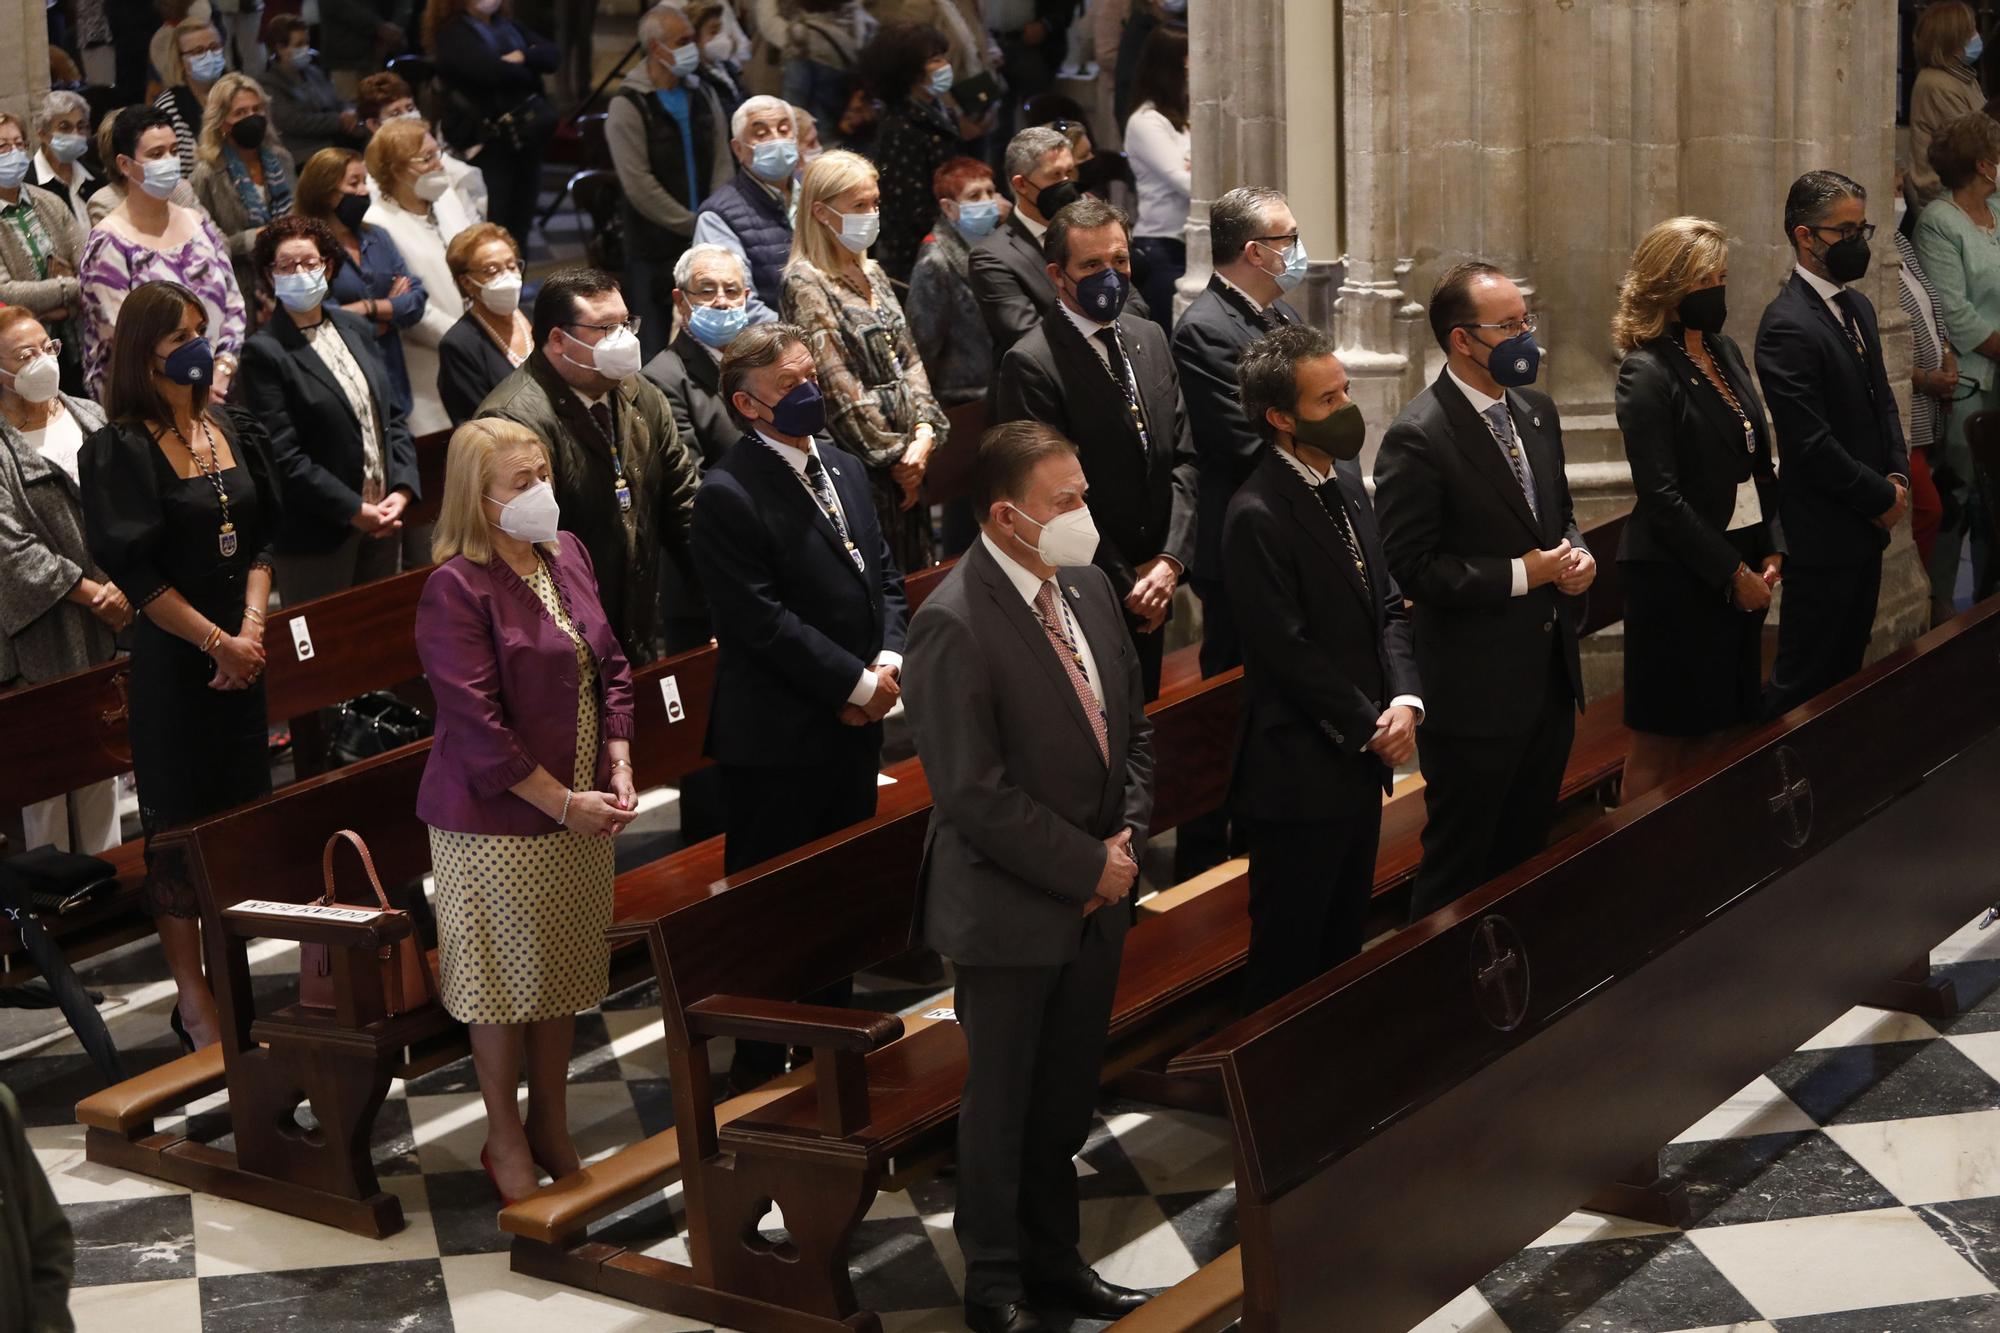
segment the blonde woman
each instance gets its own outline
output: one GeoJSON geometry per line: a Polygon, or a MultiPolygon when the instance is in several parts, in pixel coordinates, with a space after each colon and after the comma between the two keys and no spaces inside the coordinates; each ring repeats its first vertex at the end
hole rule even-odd
{"type": "Polygon", "coordinates": [[[607,992],[614,866],[613,841],[637,810],[628,745],[634,732],[630,670],[601,608],[591,561],[581,541],[561,530],[546,450],[531,430],[506,420],[484,419],[462,425],[452,437],[433,551],[438,566],[425,585],[415,624],[420,659],[437,700],[437,730],[418,795],[417,814],[430,829],[439,931],[441,999],[450,1015],[468,1024],[488,1128],[480,1159],[504,1202],[535,1191],[541,1171],[559,1179],[581,1167],[566,1122],[566,1080],[575,1012],[601,1002],[607,992]],[[516,1107],[524,1062],[530,1091],[525,1126],[516,1107]]]}
{"type": "Polygon", "coordinates": [[[902,310],[882,269],[867,255],[880,227],[880,191],[875,167],[856,153],[832,150],[808,166],[799,190],[793,245],[782,288],[782,319],[805,330],[826,404],[827,429],[836,443],[866,464],[880,525],[900,570],[918,570],[934,563],[930,515],[921,493],[927,460],[949,430],[902,310]]]}
{"type": "Polygon", "coordinates": [[[1615,406],[1634,480],[1636,503],[1619,545],[1626,611],[1624,720],[1633,738],[1622,781],[1629,801],[1705,755],[1732,732],[1759,717],[1762,627],[1784,559],[1771,442],[1751,371],[1737,344],[1722,332],[1727,315],[1727,236],[1715,222],[1682,216],[1659,223],[1640,241],[1623,282],[1611,333],[1622,359],[1615,406]]]}
{"type": "Polygon", "coordinates": [[[259,231],[266,223],[292,210],[296,177],[294,162],[269,122],[267,97],[259,84],[247,75],[229,72],[214,82],[206,103],[191,182],[203,209],[227,240],[239,287],[254,310],[257,290],[250,256],[259,231]]]}
{"type": "Polygon", "coordinates": [[[1911,93],[1909,120],[1913,169],[1909,185],[1917,209],[1947,193],[1929,159],[1929,145],[1945,126],[1962,116],[1982,110],[1986,99],[1978,81],[1977,64],[1983,48],[1972,7],[1964,0],[1933,0],[1920,14],[1913,33],[1913,49],[1919,68],[1911,93]]]}
{"type": "Polygon", "coordinates": [[[220,35],[209,21],[190,17],[180,20],[174,27],[171,41],[161,41],[159,49],[165,62],[157,62],[163,87],[152,105],[166,115],[174,128],[183,177],[191,177],[197,161],[196,153],[210,91],[226,70],[226,57],[220,35]]]}
{"type": "Polygon", "coordinates": [[[438,141],[421,120],[397,120],[384,123],[372,136],[365,155],[366,170],[377,186],[377,197],[365,213],[365,222],[384,231],[400,253],[411,278],[428,294],[421,318],[401,331],[411,395],[410,428],[418,437],[450,428],[452,423],[437,392],[438,350],[445,335],[465,312],[449,267],[446,247],[472,222],[443,167],[438,141]]]}

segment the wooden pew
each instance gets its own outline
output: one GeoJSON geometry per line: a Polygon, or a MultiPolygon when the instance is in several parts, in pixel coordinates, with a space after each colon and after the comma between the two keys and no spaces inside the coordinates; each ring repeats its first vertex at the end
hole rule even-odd
{"type": "MultiPolygon", "coordinates": [[[[1746,739],[1713,763],[1618,811],[1463,900],[1178,1057],[1172,1069],[1219,1080],[1235,1127],[1241,1319],[1245,1333],[1338,1328],[1345,1333],[1402,1333],[1540,1234],[1856,1003],[1868,1002],[1885,980],[2000,896],[2000,835],[1989,814],[2000,779],[2000,695],[1991,686],[2000,644],[2000,599],[1993,599],[1746,739]]],[[[1171,1296],[1117,1326],[1126,1333],[1207,1327],[1230,1265],[1219,1262],[1187,1297],[1171,1296]]]]}

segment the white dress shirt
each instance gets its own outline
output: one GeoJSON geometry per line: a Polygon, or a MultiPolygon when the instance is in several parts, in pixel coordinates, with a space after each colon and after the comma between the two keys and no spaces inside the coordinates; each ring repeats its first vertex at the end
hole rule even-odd
{"type": "Polygon", "coordinates": [[[1098,339],[1098,334],[1114,326],[1094,321],[1076,311],[1068,302],[1059,298],[1056,304],[1082,336],[1104,366],[1115,375],[1119,373],[1111,366],[1108,351],[1098,339]]]}
{"type": "Polygon", "coordinates": [[[1261,313],[1268,311],[1272,303],[1261,301],[1253,296],[1243,288],[1218,272],[1214,276],[1226,287],[1239,296],[1255,310],[1261,313]]]}
{"type": "MultiPolygon", "coordinates": [[[[1308,487],[1316,491],[1332,477],[1332,473],[1320,474],[1287,449],[1280,448],[1275,451],[1291,468],[1308,487]]],[[[1390,700],[1389,707],[1408,706],[1415,712],[1417,724],[1422,724],[1425,712],[1421,697],[1411,694],[1399,694],[1390,700]]],[[[1347,520],[1358,547],[1360,541],[1358,528],[1352,528],[1352,517],[1350,513],[1347,520]]],[[[1365,752],[1367,745],[1365,741],[1359,748],[1365,752]]]]}
{"type": "MultiPolygon", "coordinates": [[[[1040,618],[1034,604],[1045,582],[1009,555],[988,535],[982,530],[981,540],[990,554],[1029,607],[1030,614],[1040,618]]],[[[1076,644],[1088,685],[1101,710],[1104,703],[1104,690],[1090,644],[1059,586],[1054,598],[1064,619],[1064,627],[1076,644]]]]}
{"type": "Polygon", "coordinates": [[[41,455],[45,461],[58,468],[76,485],[79,481],[79,456],[84,439],[80,424],[58,400],[45,426],[39,430],[19,432],[25,443],[41,455]]]}
{"type": "MultiPolygon", "coordinates": [[[[868,668],[863,671],[848,697],[848,703],[864,708],[875,694],[878,686],[878,678],[873,668],[877,666],[889,666],[899,671],[903,661],[902,654],[885,649],[875,655],[868,668]]],[[[815,442],[810,437],[803,450],[775,438],[756,427],[756,436],[786,463],[800,478],[810,493],[810,484],[806,480],[806,464],[808,456],[819,457],[815,442]]],[[[829,488],[832,492],[835,509],[846,523],[846,514],[837,490],[831,486],[829,477],[829,488]]]]}
{"type": "MultiPolygon", "coordinates": [[[[1482,416],[1490,407],[1505,402],[1470,386],[1447,366],[1446,372],[1471,405],[1474,411],[1482,416]]],[[[1525,561],[1520,557],[1510,561],[1511,577],[1510,597],[1524,596],[1529,590],[1525,561]]],[[[1523,447],[1521,462],[1530,484],[1534,485],[1534,475],[1531,464],[1523,447]]],[[[1513,423],[1517,442],[1520,436],[1518,423],[1513,423]]]]}
{"type": "Polygon", "coordinates": [[[1030,233],[1033,238],[1039,243],[1047,231],[1047,224],[1037,222],[1020,209],[1016,209],[1013,214],[1030,233]]]}

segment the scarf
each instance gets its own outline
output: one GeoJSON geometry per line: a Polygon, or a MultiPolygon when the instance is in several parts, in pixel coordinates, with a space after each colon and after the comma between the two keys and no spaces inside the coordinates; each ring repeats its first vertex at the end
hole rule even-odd
{"type": "Polygon", "coordinates": [[[220,154],[231,181],[252,225],[261,226],[291,210],[292,187],[276,154],[268,145],[259,150],[268,200],[262,195],[239,154],[227,148],[220,154]]]}

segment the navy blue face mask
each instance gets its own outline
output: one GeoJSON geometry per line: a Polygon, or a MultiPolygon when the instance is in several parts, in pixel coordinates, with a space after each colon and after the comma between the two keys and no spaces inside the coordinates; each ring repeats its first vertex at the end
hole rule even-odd
{"type": "MultiPolygon", "coordinates": [[[[1486,369],[1495,382],[1503,387],[1516,388],[1531,385],[1537,377],[1541,350],[1535,339],[1533,330],[1524,330],[1489,348],[1486,369]]],[[[1474,341],[1481,341],[1474,332],[1474,341]]]]}
{"type": "Polygon", "coordinates": [[[214,364],[213,350],[206,336],[198,336],[177,348],[164,359],[163,373],[170,382],[186,386],[208,385],[212,380],[214,364]]]}
{"type": "Polygon", "coordinates": [[[1115,269],[1107,268],[1082,280],[1073,283],[1077,304],[1085,316],[1103,324],[1110,324],[1118,318],[1124,307],[1131,290],[1130,281],[1115,269]]]}
{"type": "Polygon", "coordinates": [[[775,403],[765,403],[760,399],[752,398],[772,413],[772,429],[779,434],[792,437],[812,436],[824,428],[825,421],[824,399],[816,382],[805,379],[775,403]]]}

